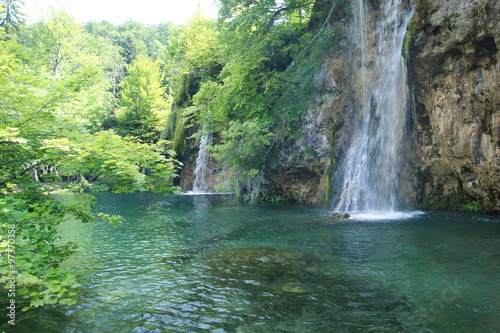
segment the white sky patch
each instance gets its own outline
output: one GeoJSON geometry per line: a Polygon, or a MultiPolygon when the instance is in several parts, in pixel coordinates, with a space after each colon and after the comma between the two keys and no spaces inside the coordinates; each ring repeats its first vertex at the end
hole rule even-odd
{"type": "Polygon", "coordinates": [[[215,4],[216,0],[141,0],[137,1],[125,0],[25,0],[25,5],[22,10],[26,15],[27,23],[29,24],[41,21],[45,17],[50,15],[51,10],[60,11],[65,11],[75,18],[76,23],[83,23],[91,21],[107,21],[116,24],[120,24],[129,20],[133,20],[146,24],[154,24],[170,22],[178,24],[185,24],[191,17],[199,5],[207,18],[217,18],[218,8],[215,4]]]}

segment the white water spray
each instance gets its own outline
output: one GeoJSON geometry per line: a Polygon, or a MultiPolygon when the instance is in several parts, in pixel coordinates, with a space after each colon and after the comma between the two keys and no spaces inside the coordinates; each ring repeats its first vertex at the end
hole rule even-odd
{"type": "Polygon", "coordinates": [[[360,99],[361,111],[357,126],[354,131],[350,147],[347,153],[344,167],[345,173],[341,197],[334,210],[339,211],[382,211],[391,212],[397,209],[398,199],[398,174],[403,136],[407,89],[405,64],[401,52],[404,37],[412,12],[405,4],[409,1],[399,0],[387,0],[381,9],[380,17],[374,22],[368,21],[364,0],[358,0],[355,15],[356,44],[359,48],[361,65],[360,86],[362,90],[360,99]]]}
{"type": "Polygon", "coordinates": [[[208,191],[207,179],[208,165],[210,156],[207,147],[210,143],[212,139],[212,134],[205,131],[201,138],[198,156],[196,162],[196,167],[194,171],[195,179],[193,185],[193,192],[198,193],[202,193],[208,191]]]}

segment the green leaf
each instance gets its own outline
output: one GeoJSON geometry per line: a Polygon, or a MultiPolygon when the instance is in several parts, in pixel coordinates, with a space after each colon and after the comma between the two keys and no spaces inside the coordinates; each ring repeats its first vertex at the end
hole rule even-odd
{"type": "Polygon", "coordinates": [[[30,304],[31,307],[37,307],[42,306],[46,303],[41,299],[35,299],[31,301],[30,304]]]}

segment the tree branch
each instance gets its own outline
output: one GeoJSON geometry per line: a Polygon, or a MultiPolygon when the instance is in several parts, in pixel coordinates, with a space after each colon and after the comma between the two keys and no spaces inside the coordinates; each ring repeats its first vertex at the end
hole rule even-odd
{"type": "Polygon", "coordinates": [[[41,166],[47,162],[49,160],[43,160],[41,161],[23,169],[22,171],[17,174],[13,175],[7,179],[2,181],[0,181],[0,186],[4,186],[7,183],[15,179],[24,175],[35,168],[41,166]]]}

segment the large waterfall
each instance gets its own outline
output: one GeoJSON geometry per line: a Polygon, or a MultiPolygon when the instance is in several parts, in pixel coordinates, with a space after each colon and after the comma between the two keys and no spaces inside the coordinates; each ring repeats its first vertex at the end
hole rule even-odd
{"type": "Polygon", "coordinates": [[[355,24],[355,44],[357,48],[360,69],[357,80],[358,93],[359,117],[354,128],[349,149],[345,157],[344,168],[344,178],[341,197],[335,208],[338,211],[395,211],[398,207],[398,180],[407,95],[405,62],[401,53],[404,36],[412,13],[407,0],[383,0],[378,15],[370,15],[367,0],[357,0],[354,6],[355,24]]]}
{"type": "Polygon", "coordinates": [[[207,177],[209,157],[209,151],[206,147],[209,145],[213,135],[205,130],[201,138],[198,156],[196,162],[196,166],[194,172],[195,179],[193,185],[193,192],[197,193],[202,192],[206,192],[208,189],[207,181],[207,177]]]}

